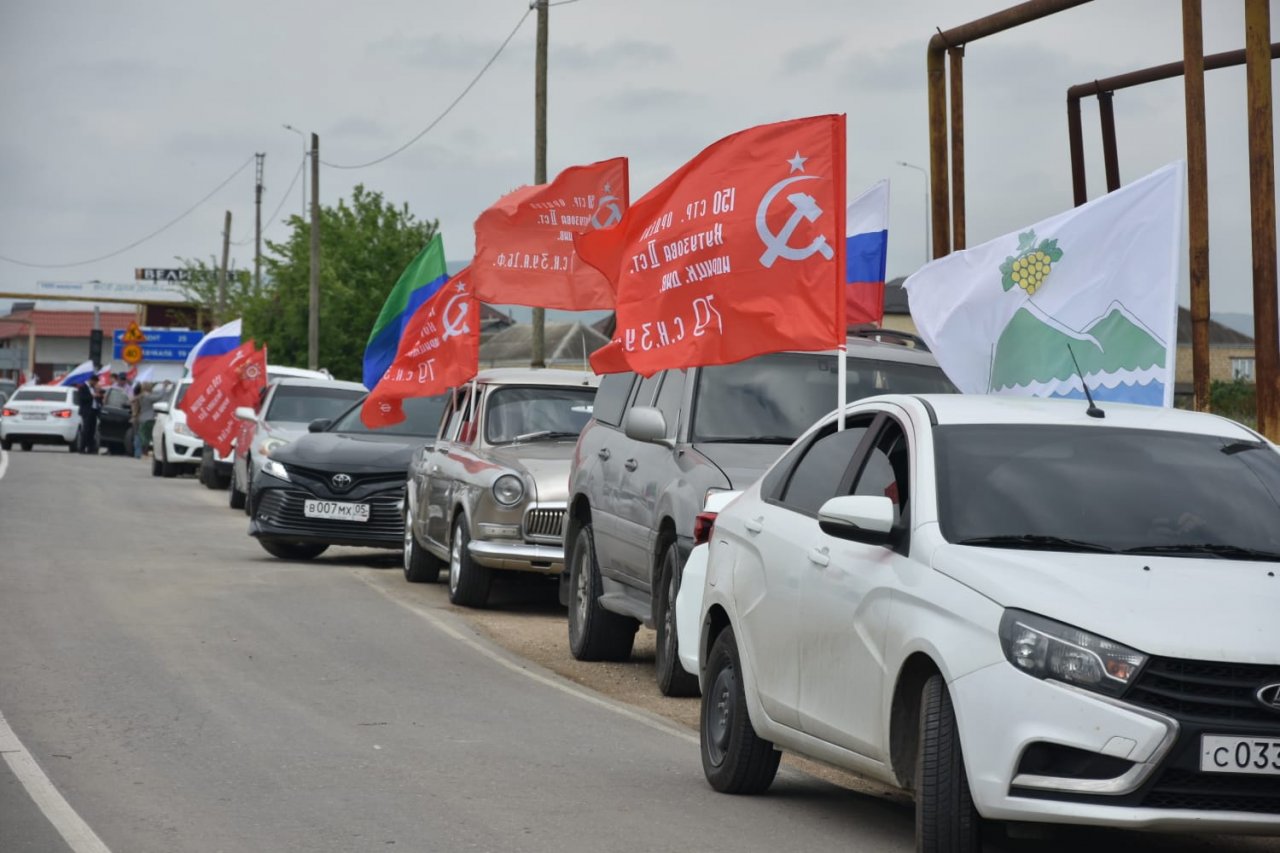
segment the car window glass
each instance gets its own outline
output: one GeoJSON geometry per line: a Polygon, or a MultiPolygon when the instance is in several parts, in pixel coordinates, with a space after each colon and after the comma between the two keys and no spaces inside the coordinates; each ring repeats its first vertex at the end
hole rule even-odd
{"type": "Polygon", "coordinates": [[[635,378],[635,373],[607,374],[601,381],[595,396],[593,413],[596,420],[614,426],[620,424],[623,412],[635,378]]]}
{"type": "Polygon", "coordinates": [[[662,377],[662,373],[657,373],[652,376],[647,378],[643,378],[640,382],[633,403],[634,406],[652,406],[654,403],[655,395],[662,377]]]}
{"type": "Polygon", "coordinates": [[[867,429],[865,424],[848,426],[844,431],[835,431],[834,425],[825,429],[806,449],[795,465],[782,496],[782,502],[792,509],[815,515],[822,504],[837,494],[840,484],[867,429]]]}
{"type": "Polygon", "coordinates": [[[455,441],[468,412],[468,403],[472,386],[468,385],[456,390],[451,396],[449,406],[441,436],[445,441],[455,441]]]}
{"type": "Polygon", "coordinates": [[[406,419],[399,423],[384,427],[372,428],[365,426],[360,418],[360,414],[363,398],[339,417],[329,429],[330,432],[415,437],[427,437],[434,435],[448,398],[445,393],[437,396],[409,398],[403,401],[402,408],[406,419]]]}
{"type": "Polygon", "coordinates": [[[889,497],[895,504],[895,524],[900,522],[907,507],[909,475],[909,455],[907,442],[903,431],[895,422],[889,421],[876,440],[851,491],[852,495],[889,497]]]}
{"type": "Polygon", "coordinates": [[[591,417],[595,388],[579,386],[549,387],[507,386],[490,390],[485,403],[484,432],[486,441],[491,444],[506,443],[543,434],[577,436],[591,417]]]}
{"type": "Polygon", "coordinates": [[[271,423],[291,422],[307,423],[320,418],[331,419],[342,413],[353,402],[365,393],[359,389],[339,387],[301,386],[282,385],[277,387],[266,413],[264,420],[271,423]]]}
{"type": "Polygon", "coordinates": [[[62,390],[40,390],[30,389],[28,390],[20,390],[15,393],[11,399],[13,403],[22,402],[66,402],[68,398],[67,392],[62,390]]]}
{"type": "Polygon", "coordinates": [[[128,407],[129,402],[127,393],[121,389],[115,388],[110,388],[107,393],[104,400],[104,405],[112,407],[128,407]]]}
{"type": "Polygon", "coordinates": [[[667,370],[665,377],[654,405],[662,412],[667,426],[667,435],[672,436],[676,435],[685,382],[686,370],[667,370]]]}

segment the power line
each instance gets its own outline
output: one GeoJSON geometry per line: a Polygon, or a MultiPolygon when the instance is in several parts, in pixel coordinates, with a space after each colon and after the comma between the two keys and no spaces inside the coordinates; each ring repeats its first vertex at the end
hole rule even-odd
{"type": "Polygon", "coordinates": [[[206,195],[178,216],[151,233],[113,252],[85,260],[67,263],[52,264],[28,262],[1,255],[0,260],[26,267],[51,269],[72,267],[94,263],[114,257],[138,246],[164,232],[185,218],[206,202],[227,185],[254,161],[251,155],[247,160],[228,177],[206,195]]]}
{"type": "Polygon", "coordinates": [[[360,169],[380,163],[402,152],[418,141],[442,121],[472,89],[492,65],[514,37],[532,10],[528,8],[495,52],[474,77],[453,101],[429,124],[420,132],[400,147],[383,156],[365,163],[350,165],[332,163],[321,159],[320,163],[331,168],[344,169],[360,169]]]}
{"type": "MultiPolygon", "coordinates": [[[[269,218],[267,222],[262,228],[262,232],[265,234],[277,217],[289,196],[298,179],[301,175],[306,164],[306,155],[301,160],[299,166],[285,191],[282,195],[281,199],[276,208],[269,218]]],[[[244,245],[252,241],[254,236],[251,230],[250,233],[243,239],[239,241],[232,241],[232,245],[244,245]]]]}

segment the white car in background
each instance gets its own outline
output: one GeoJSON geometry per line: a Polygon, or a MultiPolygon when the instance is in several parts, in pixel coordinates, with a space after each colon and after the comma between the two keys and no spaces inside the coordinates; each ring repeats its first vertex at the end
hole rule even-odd
{"type": "Polygon", "coordinates": [[[76,402],[76,387],[52,386],[25,386],[17,389],[4,403],[0,418],[0,447],[8,451],[16,443],[25,451],[31,450],[34,444],[66,444],[73,453],[77,450],[81,428],[81,419],[76,402]]]}
{"type": "Polygon", "coordinates": [[[1101,417],[1081,401],[955,395],[873,397],[848,407],[847,429],[836,431],[833,413],[801,437],[771,469],[715,518],[700,609],[701,748],[704,773],[713,788],[726,793],[763,793],[775,776],[780,748],[800,753],[915,792],[919,850],[977,851],[985,820],[1081,824],[1178,832],[1279,832],[1280,824],[1280,449],[1249,429],[1217,416],[1169,409],[1106,404],[1101,417]]]}
{"type": "MultiPolygon", "coordinates": [[[[186,470],[194,472],[199,470],[205,448],[203,440],[187,427],[186,413],[178,407],[193,382],[189,375],[176,384],[169,399],[155,404],[156,419],[153,429],[152,476],[174,477],[186,470]]],[[[332,379],[328,371],[268,365],[268,381],[287,376],[299,376],[318,379],[332,379]]],[[[229,484],[231,457],[216,456],[214,463],[216,472],[229,484]]]]}

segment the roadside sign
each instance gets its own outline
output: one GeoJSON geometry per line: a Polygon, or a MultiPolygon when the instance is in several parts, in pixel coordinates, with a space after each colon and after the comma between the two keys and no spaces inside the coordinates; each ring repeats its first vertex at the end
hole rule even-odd
{"type": "Polygon", "coordinates": [[[136,364],[143,359],[143,351],[141,346],[136,343],[130,342],[124,344],[121,348],[121,356],[124,361],[131,366],[136,364]]]}
{"type": "Polygon", "coordinates": [[[145,328],[139,330],[143,336],[143,340],[139,342],[129,342],[125,340],[127,330],[115,330],[113,337],[113,358],[124,359],[123,347],[130,345],[139,347],[141,351],[141,359],[149,362],[184,361],[194,346],[204,335],[203,331],[195,330],[159,328],[145,328]]]}
{"type": "Polygon", "coordinates": [[[148,340],[143,334],[137,321],[130,323],[122,338],[125,343],[140,343],[148,340]]]}
{"type": "Polygon", "coordinates": [[[186,282],[191,280],[191,270],[184,268],[180,269],[170,268],[135,268],[135,279],[141,281],[163,281],[186,282]]]}

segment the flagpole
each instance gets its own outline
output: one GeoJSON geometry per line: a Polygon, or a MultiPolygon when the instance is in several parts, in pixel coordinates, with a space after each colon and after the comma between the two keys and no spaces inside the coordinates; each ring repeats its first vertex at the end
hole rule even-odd
{"type": "Polygon", "coordinates": [[[847,391],[846,386],[847,361],[846,357],[847,349],[847,344],[843,343],[837,349],[837,382],[838,386],[837,395],[837,407],[838,411],[837,426],[837,431],[843,431],[845,427],[845,412],[847,391]]]}

